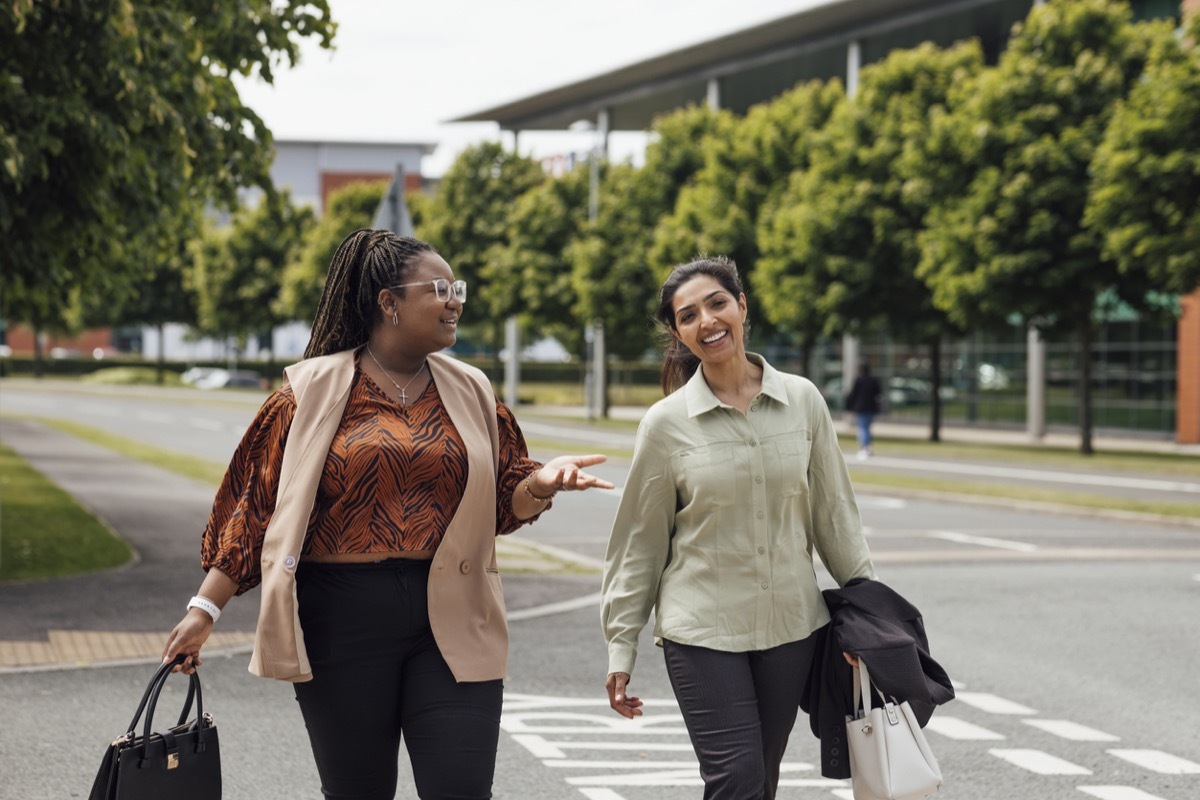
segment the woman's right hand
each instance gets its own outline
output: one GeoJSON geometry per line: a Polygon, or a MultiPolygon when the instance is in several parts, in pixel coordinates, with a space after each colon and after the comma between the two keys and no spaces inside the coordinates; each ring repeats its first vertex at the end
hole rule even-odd
{"type": "Polygon", "coordinates": [[[168,663],[181,653],[188,656],[182,665],[175,667],[174,672],[194,673],[196,666],[201,665],[200,650],[211,634],[213,626],[213,620],[207,613],[198,608],[191,608],[169,635],[163,654],[163,664],[168,663]]]}
{"type": "Polygon", "coordinates": [[[630,679],[630,674],[622,672],[608,674],[606,684],[610,705],[616,712],[630,719],[643,714],[641,707],[644,703],[637,697],[628,695],[626,690],[630,679]]]}

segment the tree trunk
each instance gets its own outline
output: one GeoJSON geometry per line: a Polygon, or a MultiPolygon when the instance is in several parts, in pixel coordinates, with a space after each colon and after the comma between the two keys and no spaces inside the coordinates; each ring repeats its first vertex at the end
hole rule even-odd
{"type": "Polygon", "coordinates": [[[32,323],[34,346],[34,375],[35,379],[40,379],[44,377],[45,369],[44,359],[45,355],[43,348],[43,334],[41,320],[34,320],[32,323]]]}
{"type": "Polygon", "coordinates": [[[156,384],[162,386],[165,381],[165,323],[161,322],[157,324],[158,349],[156,361],[156,384]]]}
{"type": "Polygon", "coordinates": [[[811,369],[811,364],[812,346],[816,337],[803,337],[800,343],[801,351],[801,357],[800,361],[801,367],[801,374],[811,380],[812,376],[811,369]]]}
{"type": "Polygon", "coordinates": [[[1080,451],[1084,456],[1094,454],[1093,443],[1093,429],[1091,391],[1092,348],[1093,326],[1089,315],[1080,326],[1080,381],[1078,399],[1079,404],[1080,444],[1080,451]]]}
{"type": "Polygon", "coordinates": [[[941,382],[941,337],[939,335],[932,338],[930,342],[931,371],[930,375],[931,391],[931,413],[929,442],[940,442],[941,408],[941,398],[940,394],[941,382]]]}
{"type": "Polygon", "coordinates": [[[493,323],[492,332],[492,338],[491,377],[493,381],[503,381],[503,366],[500,351],[503,345],[504,339],[504,318],[501,318],[493,323]]]}

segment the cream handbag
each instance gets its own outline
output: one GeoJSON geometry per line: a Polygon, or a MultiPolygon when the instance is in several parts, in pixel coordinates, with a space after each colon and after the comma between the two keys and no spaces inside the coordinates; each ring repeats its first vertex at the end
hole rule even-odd
{"type": "Polygon", "coordinates": [[[943,782],[940,768],[908,703],[887,702],[881,707],[872,708],[871,683],[866,663],[860,657],[858,666],[854,667],[854,716],[846,716],[846,735],[849,752],[852,788],[854,800],[918,800],[931,796],[941,788],[943,782]]]}

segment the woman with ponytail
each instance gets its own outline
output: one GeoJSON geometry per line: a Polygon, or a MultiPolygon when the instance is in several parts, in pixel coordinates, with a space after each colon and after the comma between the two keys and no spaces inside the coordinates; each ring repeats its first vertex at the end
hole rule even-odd
{"type": "Polygon", "coordinates": [[[394,798],[401,736],[408,750],[418,793],[421,798],[490,798],[494,772],[508,643],[503,596],[495,555],[495,538],[539,517],[557,492],[613,486],[583,470],[604,460],[604,456],[560,456],[544,464],[532,460],[512,412],[496,399],[484,373],[440,352],[454,344],[468,288],[429,244],[387,231],[363,229],[348,235],[333,257],[304,360],[287,368],[283,386],[267,399],[239,445],[217,495],[202,541],[202,565],[208,574],[164,648],[164,662],[186,653],[183,671],[192,671],[222,609],[231,598],[261,584],[261,605],[250,671],[293,683],[327,798],[394,798]]]}
{"type": "Polygon", "coordinates": [[[636,660],[639,634],[655,612],[655,641],[664,648],[667,670],[695,750],[705,784],[704,798],[775,798],[780,765],[816,648],[818,630],[830,620],[813,568],[813,548],[838,584],[875,576],[846,467],[826,403],[814,385],[804,378],[777,372],[762,356],[745,351],[747,302],[733,261],[706,257],[675,268],[662,286],[656,318],[669,337],[661,378],[666,397],[650,408],[639,427],[631,466],[609,541],[603,580],[602,621],[609,654],[607,688],[611,708],[629,719],[641,715],[642,700],[626,693],[636,660]]]}

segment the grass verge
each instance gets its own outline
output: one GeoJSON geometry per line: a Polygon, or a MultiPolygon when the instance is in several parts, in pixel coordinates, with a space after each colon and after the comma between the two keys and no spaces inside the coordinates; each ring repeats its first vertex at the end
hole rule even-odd
{"type": "Polygon", "coordinates": [[[131,549],[96,518],[9,448],[0,443],[0,581],[57,577],[109,568],[129,561],[133,554],[131,549]]]}

